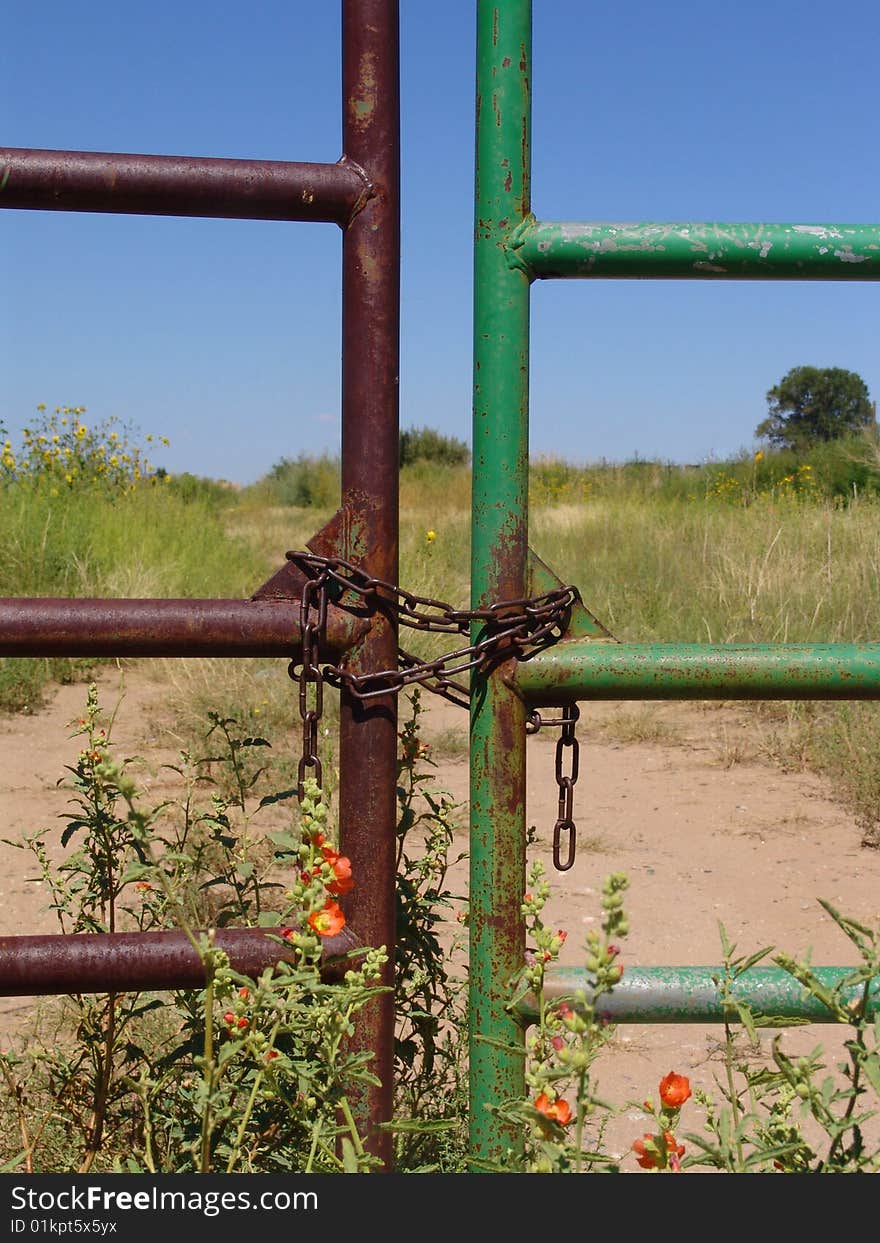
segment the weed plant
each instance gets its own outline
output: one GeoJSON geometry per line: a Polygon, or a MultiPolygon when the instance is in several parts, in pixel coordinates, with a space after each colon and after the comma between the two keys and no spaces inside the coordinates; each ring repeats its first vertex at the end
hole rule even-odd
{"type": "MultiPolygon", "coordinates": [[[[349,1047],[352,1023],[379,992],[384,946],[352,950],[341,974],[324,975],[322,941],[346,926],[340,901],[358,881],[334,843],[332,807],[312,780],[300,804],[293,789],[265,789],[267,738],[238,730],[236,720],[216,714],[202,750],[171,767],[180,793],[158,805],[143,806],[131,761],[117,759],[108,718],[91,686],[83,716],[72,725],[82,747],[69,773],[72,806],[59,835],[68,853],[55,865],[46,830],[15,844],[32,853],[64,934],[179,928],[204,967],[204,988],[166,993],[81,994],[47,1003],[0,1061],[5,1090],[0,1107],[0,1161],[7,1172],[366,1172],[374,1167],[352,1103],[372,1077],[371,1054],[349,1047]],[[253,979],[237,972],[215,942],[214,928],[263,927],[278,943],[278,962],[253,979]]],[[[509,1005],[529,999],[534,1016],[524,1048],[526,1095],[492,1105],[511,1137],[510,1151],[491,1170],[572,1173],[635,1168],[674,1173],[698,1164],[726,1172],[853,1172],[880,1168],[880,1154],[863,1136],[880,1103],[880,1021],[872,1016],[880,970],[880,932],[822,905],[859,951],[861,962],[832,990],[807,963],[779,952],[773,960],[850,1030],[846,1061],[829,1073],[821,1047],[794,1058],[775,1040],[771,1066],[756,1071],[738,1057],[734,1025],[749,1033],[779,1021],[745,1007],[733,984],[771,951],[738,958],[722,933],[724,961],[716,982],[727,1012],[725,1073],[716,1096],[691,1092],[687,1077],[672,1071],[659,1084],[659,1107],[648,1099],[638,1105],[653,1124],[622,1159],[608,1152],[603,1139],[609,1119],[632,1106],[597,1098],[592,1066],[615,1051],[604,999],[625,977],[626,877],[615,873],[603,885],[601,930],[586,934],[582,985],[564,996],[553,990],[551,973],[567,935],[541,917],[550,891],[542,864],[535,862],[522,900],[529,944],[509,1005]],[[683,1131],[697,1107],[700,1130],[683,1131]]],[[[457,932],[467,921],[465,898],[446,888],[457,809],[431,782],[432,760],[421,735],[418,692],[399,736],[396,966],[395,1167],[402,1172],[462,1172],[474,1167],[466,1150],[466,950],[457,932]]]]}

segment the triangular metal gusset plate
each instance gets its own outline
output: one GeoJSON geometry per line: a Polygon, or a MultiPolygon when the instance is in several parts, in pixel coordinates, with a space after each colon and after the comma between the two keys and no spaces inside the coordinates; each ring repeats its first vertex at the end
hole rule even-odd
{"type": "MultiPolygon", "coordinates": [[[[563,639],[591,639],[616,641],[606,627],[586,608],[578,593],[577,599],[572,607],[569,622],[563,639]]],[[[542,595],[566,585],[546,563],[529,546],[527,565],[527,591],[530,596],[542,595]]]]}

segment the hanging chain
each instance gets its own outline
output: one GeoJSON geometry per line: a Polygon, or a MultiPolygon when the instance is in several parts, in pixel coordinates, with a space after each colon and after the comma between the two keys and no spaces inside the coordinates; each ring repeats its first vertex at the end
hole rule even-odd
{"type": "MultiPolygon", "coordinates": [[[[285,556],[307,575],[301,598],[302,663],[291,662],[288,673],[299,684],[299,710],[302,723],[302,751],[298,769],[298,795],[302,800],[306,770],[311,768],[320,786],[323,772],[317,749],[325,681],[362,701],[399,692],[415,682],[465,708],[470,705],[470,688],[453,678],[472,669],[490,667],[494,661],[515,656],[522,658],[561,639],[579,592],[572,586],[562,586],[541,596],[504,601],[477,610],[460,610],[440,600],[415,595],[372,576],[346,560],[307,552],[288,552],[285,556]],[[382,611],[402,625],[424,631],[468,635],[472,624],[482,623],[479,639],[432,660],[422,660],[399,648],[398,667],[357,676],[339,665],[318,665],[326,627],[328,599],[359,612],[382,611]],[[343,602],[346,591],[354,598],[343,602]]],[[[545,725],[563,726],[556,750],[556,778],[559,789],[559,809],[553,837],[553,859],[558,871],[568,870],[575,862],[576,830],[573,818],[573,789],[578,777],[578,745],[574,731],[579,712],[575,704],[563,708],[560,720],[543,720],[537,711],[530,714],[526,728],[532,734],[545,725]],[[571,749],[571,772],[564,773],[564,750],[571,749]],[[569,834],[566,861],[561,860],[562,834],[569,834]]]]}
{"type": "Polygon", "coordinates": [[[556,746],[555,767],[556,782],[559,788],[558,815],[553,834],[553,854],[554,866],[560,871],[568,871],[574,863],[576,847],[576,827],[573,817],[573,791],[578,778],[579,762],[579,746],[575,733],[575,726],[580,711],[574,703],[563,708],[561,732],[556,746]],[[565,863],[561,858],[562,835],[568,833],[567,853],[565,863]],[[571,752],[570,772],[565,774],[565,753],[568,748],[571,752]]]}
{"type": "Polygon", "coordinates": [[[322,574],[316,578],[307,580],[303,587],[300,605],[300,623],[302,635],[302,661],[298,674],[294,661],[288,668],[289,675],[299,683],[299,710],[302,723],[302,748],[298,768],[298,796],[301,802],[304,795],[304,783],[307,769],[311,768],[317,784],[322,785],[322,765],[318,753],[318,732],[323,709],[324,675],[318,663],[326,627],[327,607],[327,589],[326,576],[322,574]],[[317,621],[312,620],[313,606],[317,614],[317,621]],[[314,685],[314,695],[309,694],[309,686],[314,685]]]}
{"type": "Polygon", "coordinates": [[[536,734],[544,727],[560,726],[561,730],[555,753],[555,776],[559,791],[557,819],[553,830],[553,862],[557,871],[567,871],[574,865],[576,850],[576,825],[573,818],[573,791],[578,779],[579,763],[579,744],[574,731],[580,712],[575,704],[563,706],[561,718],[544,719],[536,709],[527,717],[526,734],[536,734]],[[571,752],[570,772],[565,773],[565,753],[569,748],[571,752]],[[562,859],[563,834],[568,834],[566,857],[562,859]]]}

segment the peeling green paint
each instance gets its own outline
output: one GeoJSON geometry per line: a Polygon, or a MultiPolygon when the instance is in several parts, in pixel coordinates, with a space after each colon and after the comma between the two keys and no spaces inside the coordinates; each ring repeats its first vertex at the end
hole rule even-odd
{"type": "Polygon", "coordinates": [[[527,271],[533,279],[556,278],[602,278],[717,279],[880,280],[880,225],[856,224],[680,223],[579,223],[539,222],[531,219],[508,238],[508,263],[514,269],[527,271]]]}
{"type": "MultiPolygon", "coordinates": [[[[666,1023],[705,1023],[738,1022],[736,1013],[725,1010],[717,984],[724,976],[723,966],[627,967],[622,981],[598,999],[598,1008],[613,1023],[661,1024],[666,1023]]],[[[787,1022],[838,1023],[839,1017],[781,967],[752,967],[731,982],[731,994],[750,1008],[754,1015],[787,1022]]],[[[861,1003],[865,990],[865,982],[845,983],[859,976],[859,967],[813,967],[814,976],[844,1006],[861,1003]]],[[[586,972],[578,968],[554,968],[547,976],[545,988],[546,998],[575,998],[579,992],[595,1003],[586,972]]],[[[880,1015],[880,977],[875,977],[868,991],[867,1014],[872,1017],[880,1015]]],[[[526,996],[516,1008],[521,1019],[528,1024],[538,1018],[534,997],[526,996]]]]}

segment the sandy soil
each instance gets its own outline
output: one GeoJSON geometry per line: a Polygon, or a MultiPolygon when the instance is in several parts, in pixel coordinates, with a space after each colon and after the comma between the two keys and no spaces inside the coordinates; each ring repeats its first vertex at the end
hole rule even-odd
{"type": "MultiPolygon", "coordinates": [[[[856,961],[853,948],[816,901],[822,897],[858,920],[875,923],[880,909],[880,851],[865,848],[860,830],[827,784],[811,776],[733,760],[748,753],[755,720],[732,705],[627,705],[633,741],[621,743],[607,721],[624,711],[619,705],[583,705],[580,725],[581,763],[575,802],[580,842],[576,863],[568,873],[553,873],[550,842],[558,802],[553,775],[554,732],[547,730],[529,741],[528,819],[537,835],[530,852],[545,860],[554,888],[549,920],[569,932],[562,961],[573,966],[581,963],[584,931],[598,923],[601,881],[611,871],[625,871],[630,881],[626,904],[631,926],[621,961],[645,966],[717,963],[720,957],[719,920],[742,954],[769,944],[799,956],[810,951],[815,964],[842,964],[856,961]]],[[[59,687],[48,707],[34,715],[0,719],[0,836],[11,840],[50,824],[64,809],[70,793],[58,784],[79,748],[68,726],[83,711],[84,686],[59,687]]],[[[619,1026],[612,1051],[596,1066],[599,1092],[618,1103],[655,1094],[659,1078],[672,1068],[712,1092],[719,1068],[719,1028],[675,1024],[619,1026]]],[[[35,870],[27,853],[3,843],[0,847],[0,935],[57,930],[40,885],[27,881],[35,870]]],[[[125,673],[125,695],[113,734],[125,753],[154,754],[153,723],[161,711],[163,691],[152,672],[134,668],[125,673]]],[[[465,728],[463,712],[428,695],[424,736],[429,741],[465,728]]],[[[439,745],[436,784],[464,803],[467,793],[466,758],[444,759],[439,745]]],[[[609,1130],[611,1147],[623,1153],[642,1130],[643,1114],[633,1106],[609,1130]]],[[[823,1043],[831,1056],[839,1033],[824,1025],[790,1032],[786,1039],[793,1050],[823,1043]]],[[[31,998],[0,998],[0,1032],[8,1036],[32,1010],[31,998]]],[[[119,672],[104,673],[104,702],[112,703],[120,684],[119,672]]]]}

